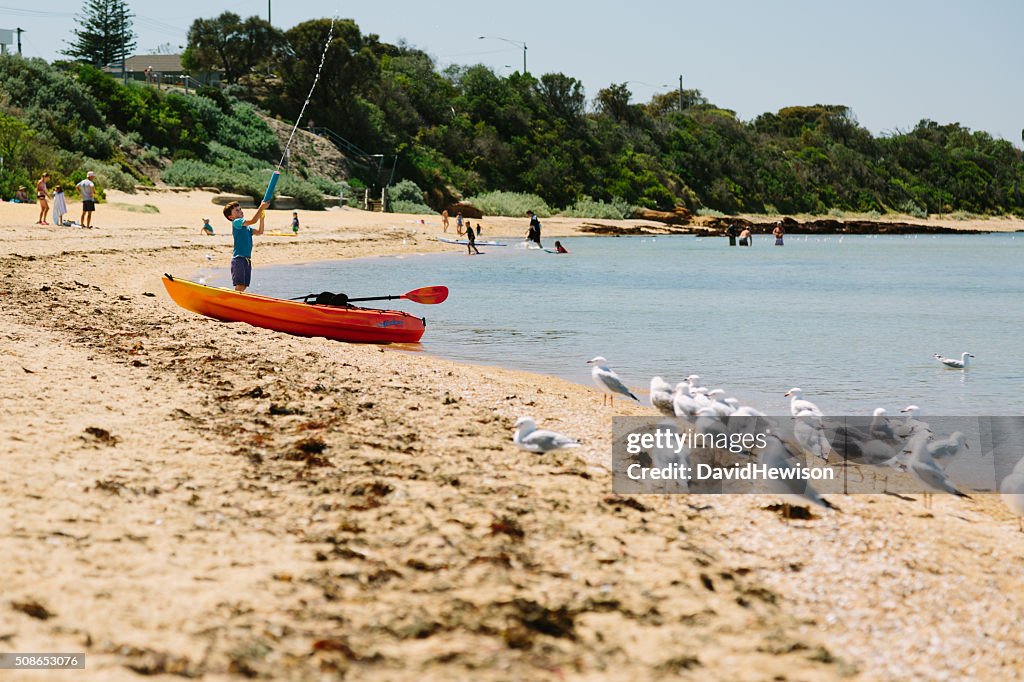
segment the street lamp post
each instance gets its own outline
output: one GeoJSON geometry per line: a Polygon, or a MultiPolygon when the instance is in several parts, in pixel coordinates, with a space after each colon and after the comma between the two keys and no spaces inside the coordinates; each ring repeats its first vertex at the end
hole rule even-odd
{"type": "Polygon", "coordinates": [[[507,38],[491,36],[478,36],[478,39],[488,39],[499,40],[521,47],[523,51],[523,74],[527,74],[527,44],[524,42],[507,39],[507,38]]]}

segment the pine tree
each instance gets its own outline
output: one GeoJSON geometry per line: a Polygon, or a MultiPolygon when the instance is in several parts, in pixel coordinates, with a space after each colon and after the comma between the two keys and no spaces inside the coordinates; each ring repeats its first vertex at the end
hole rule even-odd
{"type": "Polygon", "coordinates": [[[74,30],[75,40],[62,53],[75,59],[87,62],[97,66],[104,66],[120,62],[123,58],[129,56],[136,46],[133,24],[134,15],[129,9],[125,0],[91,0],[86,6],[83,15],[76,17],[79,28],[74,30]]]}

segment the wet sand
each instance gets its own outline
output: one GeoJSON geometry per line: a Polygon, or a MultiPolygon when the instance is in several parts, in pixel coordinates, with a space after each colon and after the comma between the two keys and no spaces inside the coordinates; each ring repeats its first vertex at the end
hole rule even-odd
{"type": "MultiPolygon", "coordinates": [[[[84,651],[88,672],[43,673],[50,679],[137,680],[140,673],[219,679],[560,679],[1014,679],[1024,665],[1019,616],[1024,610],[1024,536],[997,497],[939,498],[929,511],[913,496],[832,496],[841,512],[786,522],[771,497],[615,496],[608,474],[611,414],[652,414],[644,405],[603,408],[597,391],[555,378],[457,363],[393,349],[300,338],[201,318],[172,304],[159,281],[163,272],[192,275],[212,252],[226,266],[231,238],[198,234],[204,216],[222,233],[226,224],[206,193],[111,195],[112,204],[157,206],[158,214],[100,204],[94,231],[33,226],[35,207],[0,204],[0,398],[2,402],[0,506],[0,649],[7,651],[84,651]],[[543,455],[520,452],[511,445],[512,423],[523,413],[584,441],[576,451],[543,455]]],[[[439,220],[345,210],[303,214],[300,238],[257,238],[254,265],[443,249],[439,220]]],[[[486,237],[524,234],[524,219],[484,220],[486,237]]],[[[575,235],[583,220],[547,219],[544,237],[575,235]]],[[[276,211],[267,229],[285,229],[291,212],[276,211]]],[[[43,679],[40,673],[4,673],[9,679],[43,679]]]]}

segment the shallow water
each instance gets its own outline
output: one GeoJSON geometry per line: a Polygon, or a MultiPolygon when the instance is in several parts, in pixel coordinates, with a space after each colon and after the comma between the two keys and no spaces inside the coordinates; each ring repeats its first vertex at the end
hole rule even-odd
{"type": "MultiPolygon", "coordinates": [[[[760,236],[752,248],[729,248],[724,239],[687,236],[561,239],[571,254],[559,255],[513,247],[480,247],[487,255],[470,257],[453,245],[451,254],[409,255],[260,268],[257,254],[252,291],[285,298],[328,289],[356,296],[397,293],[432,284],[447,284],[452,294],[442,306],[424,306],[402,301],[385,304],[428,318],[421,350],[447,358],[546,373],[589,384],[588,358],[602,354],[628,385],[645,392],[651,376],[660,374],[673,384],[691,373],[768,413],[786,411],[785,391],[795,385],[829,414],[864,414],[881,405],[893,412],[913,402],[926,414],[995,415],[1024,413],[1023,319],[1024,313],[1024,235],[790,237],[781,249],[760,236]],[[965,350],[978,356],[967,371],[947,370],[931,357],[933,353],[958,357],[965,350]]],[[[213,285],[226,285],[226,269],[209,278],[213,285]]]]}

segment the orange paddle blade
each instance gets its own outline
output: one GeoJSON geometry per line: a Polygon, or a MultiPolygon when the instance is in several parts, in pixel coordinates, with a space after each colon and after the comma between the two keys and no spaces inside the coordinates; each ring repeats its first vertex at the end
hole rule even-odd
{"type": "Polygon", "coordinates": [[[438,304],[443,302],[447,299],[449,291],[447,286],[433,286],[425,287],[413,290],[400,297],[414,302],[424,304],[438,304]]]}

